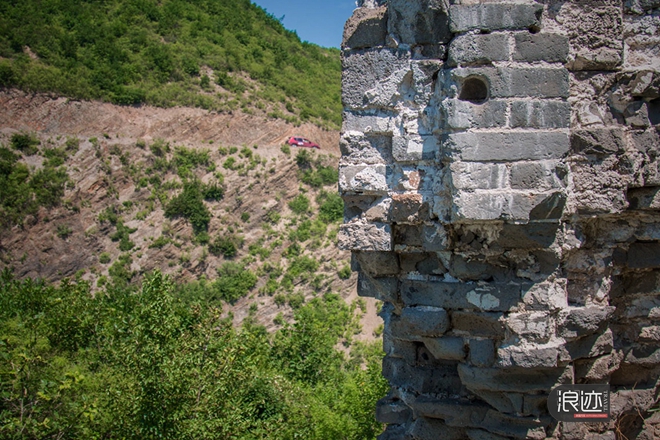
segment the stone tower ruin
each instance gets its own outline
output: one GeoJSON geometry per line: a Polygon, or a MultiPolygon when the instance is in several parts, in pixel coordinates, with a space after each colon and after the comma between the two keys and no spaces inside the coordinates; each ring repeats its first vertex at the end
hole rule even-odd
{"type": "Polygon", "coordinates": [[[344,120],[341,140],[340,189],[345,202],[345,222],[339,233],[340,246],[353,252],[353,269],[359,272],[358,293],[384,301],[381,315],[385,321],[383,373],[392,386],[389,395],[378,403],[377,418],[389,426],[380,439],[660,439],[659,387],[660,346],[660,0],[362,0],[346,26],[342,51],[344,120]],[[551,389],[560,384],[610,384],[611,421],[598,423],[559,423],[548,414],[547,399],[551,389]]]}

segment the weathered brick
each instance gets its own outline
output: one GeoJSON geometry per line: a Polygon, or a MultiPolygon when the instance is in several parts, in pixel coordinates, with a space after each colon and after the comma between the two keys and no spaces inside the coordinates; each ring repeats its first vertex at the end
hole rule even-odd
{"type": "Polygon", "coordinates": [[[342,166],[339,170],[339,189],[341,193],[347,194],[384,195],[388,194],[388,174],[391,170],[385,165],[363,165],[361,166],[342,166]]]}
{"type": "Polygon", "coordinates": [[[557,172],[557,162],[553,161],[547,162],[522,162],[516,163],[511,166],[510,181],[511,188],[516,189],[526,189],[547,190],[559,188],[563,186],[561,179],[557,172]]]}
{"type": "Polygon", "coordinates": [[[469,351],[468,361],[472,365],[479,367],[491,367],[495,359],[495,345],[493,340],[482,338],[471,338],[468,343],[469,351]]]}
{"type": "Polygon", "coordinates": [[[439,140],[434,136],[395,136],[392,141],[392,154],[395,160],[402,162],[414,162],[424,160],[434,160],[439,150],[439,140]]]}
{"type": "Polygon", "coordinates": [[[342,134],[340,141],[340,147],[342,154],[342,164],[385,164],[392,162],[392,137],[384,135],[374,135],[370,136],[358,131],[349,131],[342,134]]]}
{"type": "Polygon", "coordinates": [[[401,282],[401,296],[404,303],[409,306],[422,305],[438,307],[449,309],[464,309],[482,311],[506,311],[515,310],[519,304],[522,285],[517,283],[490,283],[486,284],[474,283],[458,283],[435,281],[418,281],[406,280],[401,282]]]}
{"type": "Polygon", "coordinates": [[[619,128],[598,128],[586,130],[576,130],[571,133],[571,148],[574,154],[603,155],[619,154],[624,151],[626,144],[624,131],[619,128]]]}
{"type": "Polygon", "coordinates": [[[422,417],[418,417],[411,425],[411,427],[408,432],[410,436],[416,440],[438,440],[438,432],[442,432],[442,440],[464,440],[466,436],[465,430],[461,428],[446,426],[448,425],[441,420],[422,417]]]}
{"type": "Polygon", "coordinates": [[[342,48],[358,49],[361,48],[369,48],[384,45],[387,32],[387,7],[383,6],[377,8],[357,8],[344,26],[342,48]]]}
{"type": "Polygon", "coordinates": [[[507,369],[493,368],[481,368],[469,366],[465,364],[458,364],[458,371],[462,382],[471,390],[480,390],[523,393],[542,392],[547,392],[557,385],[573,383],[573,367],[545,368],[532,369],[518,368],[507,369]]]}
{"type": "Polygon", "coordinates": [[[547,98],[567,98],[569,94],[569,79],[568,70],[561,68],[549,68],[545,67],[527,68],[503,67],[468,67],[453,69],[451,72],[453,79],[460,84],[468,77],[473,76],[487,78],[490,98],[507,98],[524,97],[547,98]]]}
{"type": "Polygon", "coordinates": [[[539,4],[501,3],[482,3],[484,4],[464,5],[454,5],[450,6],[450,28],[452,32],[464,32],[475,29],[479,30],[522,29],[537,28],[540,24],[541,14],[543,10],[543,6],[539,4]]]}
{"type": "Polygon", "coordinates": [[[451,315],[451,326],[453,331],[459,334],[488,338],[499,339],[504,338],[505,333],[504,318],[504,314],[495,312],[453,311],[451,315]]]}
{"type": "Polygon", "coordinates": [[[460,35],[454,38],[449,46],[448,57],[448,65],[451,66],[471,64],[487,64],[496,61],[505,61],[509,59],[509,45],[508,43],[509,35],[505,33],[493,33],[491,34],[468,34],[460,35]]]}
{"type": "Polygon", "coordinates": [[[393,277],[372,278],[365,275],[361,272],[358,272],[357,294],[362,297],[370,297],[375,298],[381,301],[385,301],[394,303],[398,301],[398,280],[393,277]]]}
{"type": "Polygon", "coordinates": [[[489,100],[485,102],[477,104],[467,101],[456,99],[445,99],[441,105],[440,123],[445,125],[446,127],[458,130],[465,130],[475,128],[498,128],[506,126],[507,101],[501,100],[489,100]]]}
{"type": "Polygon", "coordinates": [[[383,360],[383,376],[388,379],[391,385],[423,394],[431,394],[452,393],[461,388],[461,383],[455,365],[436,366],[432,368],[412,366],[400,359],[385,357],[383,360]]]}
{"type": "Polygon", "coordinates": [[[465,191],[457,191],[454,195],[454,204],[455,208],[452,214],[452,221],[479,220],[507,220],[526,221],[556,219],[560,218],[565,198],[559,193],[543,193],[529,192],[525,193],[511,192],[501,192],[481,190],[471,192],[465,191]]]}
{"type": "Polygon", "coordinates": [[[536,345],[527,345],[523,347],[513,345],[498,349],[498,359],[497,366],[504,368],[512,368],[512,367],[533,369],[540,368],[549,368],[557,366],[559,351],[556,344],[548,344],[536,345]]]}
{"type": "Polygon", "coordinates": [[[570,146],[568,134],[563,132],[547,131],[537,131],[533,132],[500,132],[490,133],[475,132],[447,134],[443,136],[443,152],[455,160],[487,162],[494,161],[540,160],[549,159],[560,159],[568,153],[570,146]]]}
{"type": "Polygon", "coordinates": [[[570,104],[564,101],[532,100],[526,100],[524,101],[515,101],[511,103],[510,124],[511,128],[538,128],[543,129],[566,128],[570,126],[571,111],[570,104]]]}
{"type": "Polygon", "coordinates": [[[396,129],[396,119],[394,115],[389,113],[378,110],[369,110],[361,112],[355,111],[345,111],[343,114],[342,132],[354,131],[363,132],[372,135],[387,135],[391,136],[396,129]]]}
{"type": "Polygon", "coordinates": [[[390,323],[390,329],[393,337],[404,340],[418,340],[422,337],[440,336],[448,330],[450,321],[449,316],[445,310],[441,308],[422,306],[418,307],[404,307],[399,317],[392,316],[390,323]]]}
{"type": "Polygon", "coordinates": [[[448,26],[448,22],[447,11],[436,2],[430,2],[426,0],[390,0],[388,4],[390,12],[390,17],[389,26],[390,32],[396,35],[401,43],[412,45],[421,45],[436,44],[440,42],[448,42],[452,36],[448,26]]]}
{"type": "Polygon", "coordinates": [[[402,400],[393,400],[386,398],[379,400],[376,406],[376,418],[380,423],[395,424],[401,424],[406,422],[412,417],[412,411],[402,400]]]}
{"type": "Polygon", "coordinates": [[[343,250],[368,251],[392,251],[392,246],[391,227],[387,224],[366,223],[356,222],[342,225],[338,235],[338,247],[343,250]]]}
{"type": "Polygon", "coordinates": [[[382,81],[386,80],[398,71],[410,69],[410,56],[408,52],[384,48],[345,53],[342,58],[343,73],[342,78],[342,101],[345,108],[356,109],[370,108],[370,104],[366,92],[382,81]]]}
{"type": "Polygon", "coordinates": [[[466,345],[463,338],[459,337],[445,336],[447,337],[435,338],[424,338],[423,340],[424,344],[435,359],[442,360],[448,360],[461,361],[465,359],[467,354],[466,345]]]}
{"type": "Polygon", "coordinates": [[[472,162],[455,162],[450,165],[451,186],[459,190],[488,189],[501,189],[507,187],[507,177],[508,173],[506,164],[472,162]]]}
{"type": "Polygon", "coordinates": [[[379,277],[397,275],[400,269],[397,254],[390,252],[356,252],[355,255],[362,271],[373,277],[379,277]]]}
{"type": "Polygon", "coordinates": [[[515,34],[515,50],[513,55],[513,59],[519,61],[535,62],[542,61],[553,63],[558,62],[563,63],[567,61],[569,53],[569,46],[568,39],[565,35],[540,33],[534,34],[527,32],[523,32],[515,34]]]}

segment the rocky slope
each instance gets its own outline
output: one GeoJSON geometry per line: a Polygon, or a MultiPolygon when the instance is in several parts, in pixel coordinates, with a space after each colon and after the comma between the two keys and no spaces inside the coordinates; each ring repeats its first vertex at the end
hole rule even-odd
{"type": "MultiPolygon", "coordinates": [[[[44,151],[61,147],[68,141],[79,146],[63,162],[70,179],[61,206],[26,217],[23,224],[0,232],[0,267],[12,267],[16,275],[58,281],[65,277],[80,277],[96,286],[121,275],[133,282],[156,268],[182,282],[217,278],[217,269],[228,261],[241,263],[260,278],[247,296],[225,307],[226,314],[232,312],[237,325],[249,315],[271,330],[288,317],[299,301],[327,291],[339,292],[348,301],[356,300],[356,276],[345,279],[351,255],[336,248],[337,223],[318,222],[319,195],[336,192],[336,184],[313,186],[302,182],[301,166],[296,161],[297,151],[283,152],[281,147],[288,136],[298,134],[314,139],[323,149],[310,153],[309,171],[325,167],[336,169],[339,154],[338,133],[307,125],[295,127],[282,121],[237,113],[223,114],[188,108],[125,107],[3,90],[0,95],[0,143],[9,146],[14,133],[33,133],[40,141],[40,153],[20,158],[32,169],[39,169],[44,164],[44,151]],[[183,182],[197,179],[203,184],[221,184],[225,194],[221,200],[203,202],[212,213],[207,236],[194,233],[189,221],[182,217],[166,218],[164,208],[182,189],[183,182]],[[315,260],[318,269],[293,277],[292,284],[283,279],[296,256],[315,260]],[[236,243],[237,254],[229,258],[208,251],[220,236],[236,243]],[[288,205],[297,196],[310,201],[309,210],[299,216],[288,205]],[[311,234],[298,234],[306,218],[314,221],[311,234]]],[[[380,320],[375,316],[376,302],[360,303],[364,311],[361,338],[371,338],[380,320]]]]}

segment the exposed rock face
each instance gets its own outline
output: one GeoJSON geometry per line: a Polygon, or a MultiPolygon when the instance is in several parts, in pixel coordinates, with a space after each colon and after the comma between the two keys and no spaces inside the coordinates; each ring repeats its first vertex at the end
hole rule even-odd
{"type": "Polygon", "coordinates": [[[660,419],[647,410],[657,405],[660,365],[660,156],[660,2],[649,0],[490,0],[364,0],[346,26],[343,51],[343,102],[345,111],[341,145],[340,188],[346,203],[346,222],[340,233],[340,244],[353,252],[360,295],[383,299],[385,361],[382,370],[393,388],[376,410],[379,420],[389,425],[381,439],[660,438],[660,419]],[[553,386],[575,383],[606,383],[611,385],[611,423],[559,423],[549,416],[546,400],[553,386]]]}

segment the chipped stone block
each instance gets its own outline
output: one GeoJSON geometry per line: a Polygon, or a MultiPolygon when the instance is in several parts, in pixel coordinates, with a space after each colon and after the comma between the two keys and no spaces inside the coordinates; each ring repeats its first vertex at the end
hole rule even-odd
{"type": "Polygon", "coordinates": [[[538,100],[525,100],[523,101],[514,101],[511,103],[510,124],[511,128],[530,128],[549,129],[568,128],[570,125],[571,109],[569,102],[560,101],[538,100]]]}
{"type": "Polygon", "coordinates": [[[369,135],[386,135],[391,136],[396,128],[396,124],[395,117],[389,113],[377,110],[369,110],[371,111],[353,112],[348,111],[343,113],[343,120],[342,131],[346,132],[351,131],[356,131],[363,132],[369,135]]]}
{"type": "Polygon", "coordinates": [[[548,314],[544,312],[524,312],[520,313],[510,313],[505,322],[510,337],[506,339],[512,338],[516,340],[520,340],[532,342],[547,342],[550,338],[554,336],[554,320],[548,317],[548,314]]]}
{"type": "Polygon", "coordinates": [[[387,33],[387,6],[382,6],[377,8],[357,8],[344,26],[342,48],[357,49],[384,46],[387,33]]]}
{"type": "Polygon", "coordinates": [[[558,322],[559,336],[568,339],[574,339],[583,337],[597,332],[611,317],[615,309],[614,307],[604,306],[591,306],[587,307],[575,307],[564,309],[559,313],[558,322]]]}
{"type": "Polygon", "coordinates": [[[343,133],[340,140],[340,146],[342,154],[342,164],[386,164],[392,162],[392,136],[379,135],[365,136],[361,131],[349,131],[343,133]]]}
{"type": "Polygon", "coordinates": [[[422,305],[452,309],[464,309],[482,311],[507,311],[516,309],[519,302],[522,285],[515,283],[459,283],[435,281],[418,281],[404,280],[401,285],[401,296],[404,303],[409,306],[422,305]]]}
{"type": "Polygon", "coordinates": [[[385,165],[364,165],[360,166],[342,166],[339,170],[339,189],[341,193],[348,194],[383,195],[387,195],[389,189],[388,182],[388,167],[385,165]]]}
{"type": "Polygon", "coordinates": [[[604,333],[591,335],[566,343],[564,347],[560,349],[560,360],[564,362],[568,362],[579,359],[592,358],[604,355],[611,352],[614,344],[612,331],[608,329],[603,332],[604,333]]]}
{"type": "Polygon", "coordinates": [[[386,48],[356,51],[344,54],[342,60],[343,71],[342,80],[342,101],[345,108],[356,109],[363,109],[371,106],[365,93],[382,82],[387,83],[398,78],[403,81],[407,72],[411,72],[410,57],[409,52],[386,48]]]}
{"type": "Polygon", "coordinates": [[[466,336],[479,336],[486,338],[502,339],[505,335],[504,318],[504,313],[488,312],[483,313],[459,311],[453,311],[451,315],[451,326],[453,331],[458,334],[462,334],[466,336]]]}
{"type": "Polygon", "coordinates": [[[468,77],[484,77],[488,84],[488,98],[520,98],[524,97],[541,98],[567,98],[569,94],[569,78],[568,71],[563,68],[552,68],[544,67],[528,68],[506,67],[466,67],[451,70],[451,77],[457,83],[462,85],[468,77]]]}
{"type": "Polygon", "coordinates": [[[345,224],[341,226],[338,234],[338,247],[343,250],[368,251],[392,251],[392,246],[391,227],[387,224],[365,223],[355,223],[345,224]]]}
{"type": "Polygon", "coordinates": [[[435,159],[439,150],[439,140],[434,136],[395,136],[392,141],[392,152],[394,159],[400,162],[411,162],[424,160],[425,161],[435,159]]]}
{"type": "Polygon", "coordinates": [[[443,421],[431,418],[419,417],[412,424],[408,432],[410,436],[416,440],[438,440],[438,432],[442,432],[442,436],[443,440],[464,440],[466,435],[464,429],[453,427],[448,427],[443,421]]]}
{"type": "MultiPolygon", "coordinates": [[[[481,338],[477,339],[473,338],[468,341],[469,352],[468,361],[471,365],[478,367],[491,367],[495,359],[495,345],[493,341],[494,340],[481,338]]],[[[452,315],[452,323],[454,321],[452,315]]]]}
{"type": "Polygon", "coordinates": [[[448,176],[452,179],[450,185],[459,190],[482,189],[501,189],[507,187],[508,174],[506,165],[494,163],[468,162],[455,162],[450,165],[451,172],[448,176]]]}
{"type": "Polygon", "coordinates": [[[450,6],[450,20],[449,24],[451,31],[457,33],[472,30],[528,29],[538,27],[543,9],[543,5],[537,4],[511,3],[501,3],[492,3],[457,5],[450,6]]]}
{"type": "Polygon", "coordinates": [[[475,128],[496,128],[505,127],[507,122],[507,103],[503,100],[490,100],[479,103],[474,103],[458,99],[445,99],[441,105],[440,124],[452,129],[461,130],[465,130],[475,128]]]}
{"type": "MultiPolygon", "coordinates": [[[[536,193],[530,192],[524,193],[483,191],[477,190],[473,192],[463,191],[457,191],[454,197],[455,209],[451,220],[458,222],[468,220],[511,220],[522,221],[556,219],[560,219],[566,198],[560,193],[536,193]]],[[[552,224],[548,226],[549,230],[553,228],[552,224]]]]}
{"type": "Polygon", "coordinates": [[[573,383],[573,367],[541,368],[536,369],[514,368],[510,369],[492,368],[479,368],[459,363],[458,372],[462,382],[470,390],[481,390],[501,392],[510,392],[530,394],[536,392],[547,392],[558,385],[573,383]]]}
{"type": "Polygon", "coordinates": [[[393,337],[404,340],[419,340],[420,337],[425,337],[440,336],[448,330],[449,326],[449,317],[445,309],[440,308],[424,306],[418,307],[404,307],[399,317],[392,316],[390,323],[390,328],[393,337]]]}
{"type": "Polygon", "coordinates": [[[419,45],[436,44],[440,42],[448,42],[451,38],[451,33],[449,29],[447,13],[441,2],[429,0],[390,0],[389,5],[390,14],[389,31],[397,38],[399,42],[408,45],[419,45]]]}
{"type": "Polygon", "coordinates": [[[505,61],[509,59],[509,43],[508,45],[509,34],[505,33],[494,33],[490,34],[467,34],[456,36],[450,43],[448,53],[448,65],[452,66],[474,64],[488,64],[494,61],[505,61]]]}
{"type": "Polygon", "coordinates": [[[386,277],[374,278],[367,276],[360,272],[358,275],[358,279],[357,292],[359,296],[366,297],[372,297],[384,301],[395,303],[398,301],[398,279],[394,277],[386,277]]]}
{"type": "Polygon", "coordinates": [[[510,179],[511,188],[516,189],[526,189],[549,190],[563,187],[561,176],[559,174],[564,174],[566,170],[562,168],[558,168],[558,163],[554,161],[546,161],[542,162],[522,162],[516,163],[511,166],[510,179]]]}
{"type": "Polygon", "coordinates": [[[393,276],[398,274],[400,269],[397,254],[390,252],[356,252],[355,255],[362,271],[373,277],[393,276]]]}
{"type": "Polygon", "coordinates": [[[428,203],[424,202],[424,197],[420,194],[396,194],[392,196],[392,202],[390,214],[390,221],[397,223],[416,223],[427,219],[429,214],[428,211],[429,210],[428,203]]]}
{"type": "Polygon", "coordinates": [[[568,134],[563,132],[549,131],[536,131],[534,132],[491,132],[485,133],[481,132],[453,133],[444,135],[442,146],[445,153],[455,160],[486,162],[495,161],[541,160],[554,159],[560,159],[568,153],[570,146],[568,134]]]}
{"type": "Polygon", "coordinates": [[[556,282],[543,282],[535,284],[522,294],[522,300],[528,309],[533,310],[546,310],[553,311],[568,307],[568,297],[566,289],[566,280],[559,280],[556,282]]]}
{"type": "Polygon", "coordinates": [[[460,337],[442,337],[440,338],[424,338],[423,340],[424,344],[435,359],[442,360],[462,361],[466,358],[467,352],[464,339],[460,337]]]}
{"type": "Polygon", "coordinates": [[[394,338],[387,330],[383,334],[383,349],[386,356],[393,358],[402,359],[412,365],[415,364],[417,357],[418,344],[414,342],[401,340],[394,338]]]}
{"type": "Polygon", "coordinates": [[[420,396],[413,402],[412,406],[416,414],[419,414],[425,417],[444,420],[449,426],[462,427],[476,427],[484,418],[488,410],[488,406],[480,403],[473,403],[465,401],[457,401],[453,399],[447,399],[435,398],[427,396],[420,396]]]}
{"type": "Polygon", "coordinates": [[[412,366],[400,359],[385,357],[383,360],[383,376],[390,381],[390,385],[423,394],[433,394],[448,393],[461,388],[461,383],[456,370],[456,366],[451,365],[437,366],[432,368],[412,366]]]}
{"type": "Polygon", "coordinates": [[[545,344],[541,345],[509,346],[498,348],[498,359],[497,366],[505,368],[515,367],[522,368],[548,368],[557,366],[559,350],[556,344],[545,344]]]}
{"type": "Polygon", "coordinates": [[[562,63],[567,61],[569,53],[569,44],[567,36],[557,34],[541,33],[534,34],[527,32],[515,33],[515,49],[513,55],[513,59],[517,61],[534,62],[538,62],[543,61],[551,63],[557,62],[562,63]]]}

